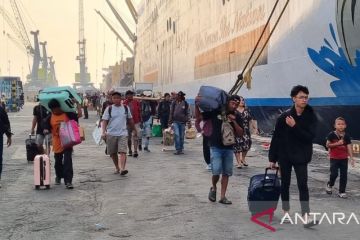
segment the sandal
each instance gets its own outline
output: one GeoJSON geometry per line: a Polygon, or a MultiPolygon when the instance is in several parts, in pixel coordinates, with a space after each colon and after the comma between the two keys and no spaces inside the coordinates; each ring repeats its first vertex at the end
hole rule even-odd
{"type": "Polygon", "coordinates": [[[120,171],[120,175],[124,176],[125,175],[128,173],[128,170],[122,170],[124,171],[120,171]]]}
{"type": "Polygon", "coordinates": [[[242,165],[247,167],[249,165],[245,162],[242,162],[242,165]]]}
{"type": "Polygon", "coordinates": [[[223,199],[219,200],[219,203],[229,205],[233,203],[225,197],[223,199]]]}
{"type": "Polygon", "coordinates": [[[120,170],[116,170],[115,169],[114,174],[119,174],[120,172],[120,170]]]}
{"type": "Polygon", "coordinates": [[[216,202],[216,191],[213,190],[213,187],[211,187],[209,193],[208,197],[209,201],[214,202],[216,202]]]}

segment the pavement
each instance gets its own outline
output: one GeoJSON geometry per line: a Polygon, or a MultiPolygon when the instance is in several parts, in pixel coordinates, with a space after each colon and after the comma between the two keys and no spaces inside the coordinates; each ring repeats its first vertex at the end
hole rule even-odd
{"type": "MultiPolygon", "coordinates": [[[[247,203],[247,190],[251,176],[263,173],[268,163],[266,156],[268,152],[262,148],[261,144],[265,139],[256,138],[248,157],[249,168],[234,169],[234,176],[230,178],[227,197],[234,203],[230,205],[223,205],[219,203],[210,203],[207,198],[212,176],[206,169],[202,155],[202,138],[186,140],[184,155],[175,156],[172,151],[162,151],[161,138],[152,138],[150,144],[150,153],[141,152],[138,158],[129,157],[127,165],[129,172],[127,176],[115,175],[112,161],[104,153],[104,146],[96,146],[91,135],[97,117],[94,112],[90,112],[90,119],[79,121],[86,131],[86,141],[75,147],[73,159],[74,165],[74,190],[68,190],[62,185],[52,185],[50,190],[34,191],[33,180],[33,165],[26,162],[25,143],[31,125],[33,104],[27,103],[21,112],[9,114],[14,134],[12,147],[4,149],[4,169],[2,177],[3,187],[0,191],[0,239],[17,240],[64,239],[95,240],[132,239],[250,239],[358,239],[359,227],[353,217],[349,224],[330,224],[328,220],[311,229],[304,229],[302,225],[280,224],[282,214],[280,202],[271,224],[275,232],[261,226],[251,221],[247,203]]],[[[343,212],[346,216],[345,223],[352,212],[360,220],[360,178],[359,161],[356,168],[349,168],[347,191],[349,195],[349,199],[341,199],[336,196],[337,190],[331,196],[326,194],[324,188],[329,176],[329,162],[324,151],[315,151],[313,160],[309,166],[309,181],[311,208],[314,212],[327,213],[331,218],[333,212],[343,212]]],[[[296,180],[293,173],[292,185],[290,190],[291,196],[292,215],[300,210],[296,180]]],[[[270,223],[264,216],[261,221],[270,223]]],[[[54,172],[52,168],[52,182],[54,182],[54,172]]]]}

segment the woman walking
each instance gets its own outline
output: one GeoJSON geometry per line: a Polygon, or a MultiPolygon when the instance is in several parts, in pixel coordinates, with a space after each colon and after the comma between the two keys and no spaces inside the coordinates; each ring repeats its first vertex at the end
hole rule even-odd
{"type": "Polygon", "coordinates": [[[243,97],[239,96],[239,100],[238,105],[236,112],[236,114],[239,114],[242,120],[244,132],[242,136],[237,138],[236,139],[236,143],[234,147],[234,151],[236,158],[237,162],[237,166],[236,167],[240,169],[244,166],[248,166],[248,165],[245,159],[247,154],[251,147],[252,142],[251,137],[250,129],[252,125],[251,122],[253,118],[249,109],[246,107],[245,100],[243,97]]]}

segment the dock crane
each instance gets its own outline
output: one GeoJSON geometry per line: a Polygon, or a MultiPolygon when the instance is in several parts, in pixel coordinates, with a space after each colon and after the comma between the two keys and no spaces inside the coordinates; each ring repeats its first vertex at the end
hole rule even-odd
{"type": "Polygon", "coordinates": [[[117,11],[116,11],[115,7],[111,4],[110,0],[106,0],[106,1],[116,18],[119,22],[129,37],[132,41],[133,42],[135,42],[137,38],[131,31],[130,29],[125,22],[121,17],[117,11]]]}
{"type": "Polygon", "coordinates": [[[126,3],[133,18],[136,24],[138,23],[138,15],[131,1],[132,0],[126,0],[126,3]]]}
{"type": "Polygon", "coordinates": [[[103,16],[101,12],[95,9],[96,13],[99,14],[99,15],[107,25],[117,37],[123,44],[132,55],[134,55],[134,51],[133,50],[120,35],[112,26],[107,19],[103,16]]]}

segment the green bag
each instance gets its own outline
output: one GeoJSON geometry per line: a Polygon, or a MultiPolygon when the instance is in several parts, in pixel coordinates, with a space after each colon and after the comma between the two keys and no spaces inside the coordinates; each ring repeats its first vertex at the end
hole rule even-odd
{"type": "Polygon", "coordinates": [[[152,136],[155,137],[162,137],[162,132],[161,125],[153,125],[152,130],[152,136]]]}

